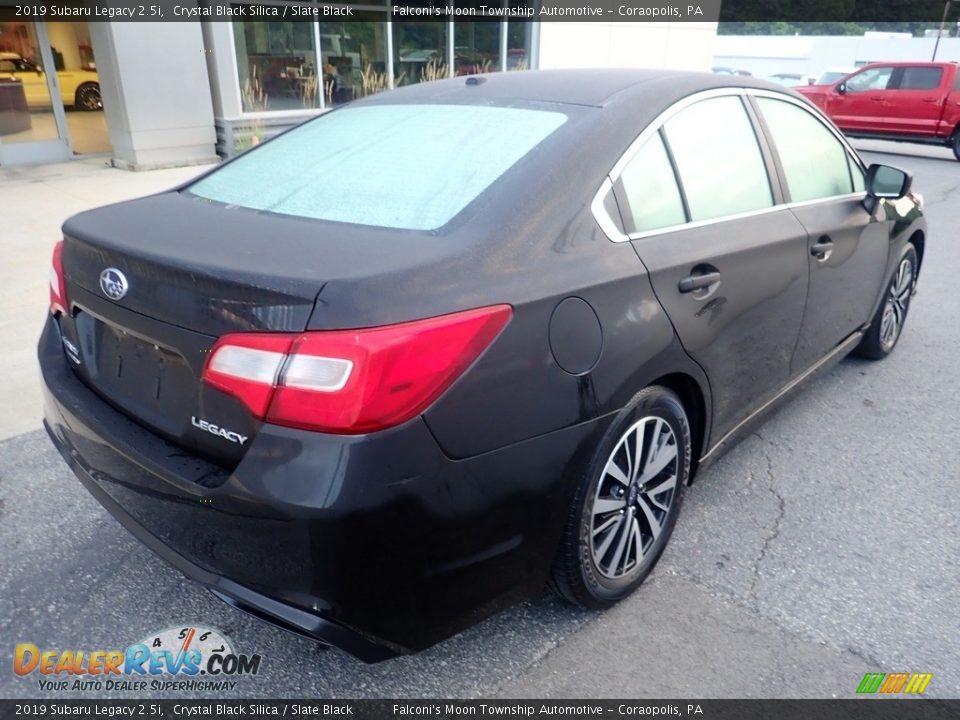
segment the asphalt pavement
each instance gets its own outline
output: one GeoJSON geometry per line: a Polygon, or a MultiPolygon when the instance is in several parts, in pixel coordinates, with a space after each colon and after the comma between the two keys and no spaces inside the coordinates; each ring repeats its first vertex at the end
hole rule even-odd
{"type": "MultiPolygon", "coordinates": [[[[370,666],[264,624],[226,606],[164,564],[134,540],[81,488],[40,429],[0,442],[0,655],[0,697],[51,697],[39,689],[36,675],[21,679],[12,673],[12,646],[23,641],[50,648],[114,649],[171,626],[202,625],[223,630],[241,652],[263,655],[260,675],[240,678],[232,697],[851,697],[865,672],[933,672],[927,696],[960,697],[960,502],[957,467],[960,462],[959,292],[960,162],[898,146],[889,154],[865,152],[867,161],[894,163],[915,173],[915,188],[925,196],[930,233],[919,288],[897,351],[879,364],[849,358],[804,390],[690,487],[674,538],[650,579],[636,594],[606,614],[578,610],[549,595],[502,613],[423,653],[370,666]]],[[[70,692],[69,697],[126,697],[124,692],[70,692]]]]}

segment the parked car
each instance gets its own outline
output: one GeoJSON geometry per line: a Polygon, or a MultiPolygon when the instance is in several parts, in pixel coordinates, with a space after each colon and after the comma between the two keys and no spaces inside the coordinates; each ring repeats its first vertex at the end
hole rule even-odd
{"type": "MultiPolygon", "coordinates": [[[[9,75],[22,81],[28,105],[31,110],[49,107],[51,98],[45,72],[38,64],[23,58],[18,53],[0,52],[0,75],[9,75]]],[[[62,101],[65,106],[88,111],[103,109],[98,74],[92,69],[56,71],[62,101]]]]}
{"type": "Polygon", "coordinates": [[[778,73],[768,76],[769,81],[775,82],[786,87],[794,87],[801,84],[805,84],[803,78],[805,77],[799,73],[778,73]]]}
{"type": "Polygon", "coordinates": [[[743,76],[750,76],[753,74],[747,70],[724,67],[714,67],[710,70],[715,74],[743,76]]]}
{"type": "Polygon", "coordinates": [[[630,594],[651,573],[674,528],[687,484],[795,388],[852,351],[877,360],[895,350],[922,264],[928,230],[908,173],[864,162],[827,118],[792,92],[762,80],[665,71],[559,70],[448,79],[375,95],[326,113],[169,192],[82,213],[68,220],[53,256],[49,313],[39,345],[47,432],[69,466],[98,501],[149,548],[238,609],[373,661],[426,647],[503,608],[539,594],[548,581],[566,598],[589,608],[605,608],[630,594]]]}
{"type": "Polygon", "coordinates": [[[847,134],[851,136],[945,145],[951,148],[960,161],[960,66],[956,63],[899,62],[870,64],[832,84],[800,87],[796,89],[821,108],[847,134]]]}

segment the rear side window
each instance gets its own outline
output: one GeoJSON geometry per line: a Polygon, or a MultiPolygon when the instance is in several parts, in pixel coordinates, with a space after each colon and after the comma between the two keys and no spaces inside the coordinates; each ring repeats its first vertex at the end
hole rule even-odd
{"type": "Polygon", "coordinates": [[[622,199],[626,201],[622,211],[628,233],[648,231],[684,223],[686,219],[684,208],[674,172],[659,132],[646,141],[624,169],[619,179],[622,186],[622,199]]]}
{"type": "Polygon", "coordinates": [[[800,202],[832,197],[852,192],[851,171],[846,148],[821,121],[808,111],[788,102],[762,97],[757,101],[778,152],[787,182],[791,201],[800,202]]]}
{"type": "Polygon", "coordinates": [[[196,196],[232,205],[295,216],[398,229],[431,230],[443,226],[531,150],[562,125],[568,117],[560,112],[513,108],[449,105],[379,105],[342,108],[309,122],[244,155],[188,188],[196,196]]]}
{"type": "Polygon", "coordinates": [[[768,175],[752,124],[739,97],[720,97],[701,101],[681,111],[664,125],[666,138],[675,160],[692,221],[704,220],[771,207],[773,198],[768,175]]]}
{"type": "Polygon", "coordinates": [[[905,67],[899,85],[899,89],[910,90],[926,90],[939,88],[943,77],[943,68],[933,67],[905,67]]]}

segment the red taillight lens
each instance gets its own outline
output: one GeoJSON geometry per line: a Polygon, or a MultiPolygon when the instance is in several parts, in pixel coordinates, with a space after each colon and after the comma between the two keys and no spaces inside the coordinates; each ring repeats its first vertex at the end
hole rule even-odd
{"type": "Polygon", "coordinates": [[[52,262],[49,275],[49,286],[50,310],[52,314],[66,313],[68,303],[65,288],[65,284],[62,259],[63,243],[61,239],[54,247],[52,258],[52,262]]]}
{"type": "Polygon", "coordinates": [[[256,333],[223,336],[213,348],[203,375],[205,382],[242,400],[254,415],[275,424],[334,433],[366,433],[398,425],[422,412],[460,376],[491,343],[507,323],[513,310],[507,305],[498,305],[429,319],[370,329],[307,332],[299,335],[256,333]]]}

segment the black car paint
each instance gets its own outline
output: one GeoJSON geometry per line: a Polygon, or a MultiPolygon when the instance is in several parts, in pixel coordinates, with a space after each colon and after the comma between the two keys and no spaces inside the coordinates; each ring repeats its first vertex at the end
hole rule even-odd
{"type": "Polygon", "coordinates": [[[301,219],[224,206],[192,196],[186,188],[77,215],[65,224],[64,265],[72,315],[48,319],[40,345],[48,431],[68,463],[102,503],[139,538],[187,574],[249,611],[372,660],[425,647],[539,590],[546,580],[572,496],[601,434],[635,392],[656,381],[679,391],[695,427],[695,455],[714,459],[713,448],[825,352],[818,324],[804,316],[804,298],[814,292],[817,316],[829,325],[831,305],[855,298],[862,313],[841,324],[846,335],[867,324],[902,245],[925,226],[910,200],[881,203],[873,223],[884,235],[843,238],[827,271],[810,263],[808,245],[820,219],[786,207],[764,215],[620,243],[611,243],[590,211],[591,202],[604,177],[642,129],[674,102],[703,89],[747,86],[789,93],[767,82],[680,73],[618,71],[565,71],[497,75],[476,86],[455,78],[369,98],[363,103],[475,103],[558,109],[570,119],[438,232],[413,232],[301,219]],[[336,436],[278,427],[252,420],[238,402],[198,382],[206,355],[218,336],[230,332],[370,327],[502,302],[513,305],[514,318],[473,367],[421,416],[399,427],[365,436],[336,436]],[[100,387],[95,376],[110,359],[86,315],[109,325],[133,350],[149,356],[151,343],[168,348],[183,377],[171,381],[178,404],[156,409],[116,388],[100,387]],[[714,294],[678,295],[676,282],[699,263],[720,267],[724,280],[714,294]],[[98,274],[113,265],[132,278],[128,296],[116,304],[98,295],[98,274]],[[189,422],[196,414],[250,437],[243,447],[231,446],[189,422]],[[61,350],[61,332],[82,350],[83,365],[74,373],[61,350]],[[884,264],[863,280],[855,268],[869,262],[884,264]],[[793,368],[790,358],[797,340],[808,355],[793,368]],[[882,241],[883,252],[858,253],[858,247],[882,241]]]}

